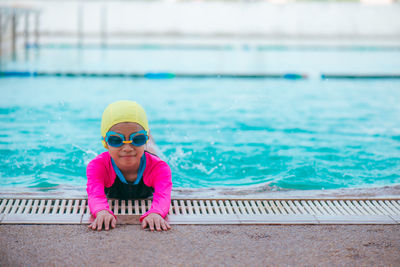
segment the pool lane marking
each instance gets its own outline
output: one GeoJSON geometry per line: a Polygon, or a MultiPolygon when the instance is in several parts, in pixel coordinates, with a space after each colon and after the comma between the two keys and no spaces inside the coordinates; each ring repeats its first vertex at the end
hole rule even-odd
{"type": "MultiPolygon", "coordinates": [[[[308,79],[309,75],[300,73],[181,73],[159,72],[137,73],[124,73],[120,72],[116,73],[108,72],[47,72],[15,71],[0,71],[0,77],[69,77],[106,78],[136,78],[157,79],[192,78],[202,79],[217,78],[244,79],[280,79],[295,80],[308,79]]],[[[323,73],[319,76],[322,80],[337,79],[350,79],[359,80],[368,79],[400,79],[400,74],[331,74],[323,73]]]]}
{"type": "Polygon", "coordinates": [[[100,73],[92,72],[40,72],[18,71],[0,71],[0,77],[69,77],[108,78],[135,78],[158,79],[188,78],[196,78],[200,79],[215,78],[254,79],[266,79],[271,78],[292,80],[305,79],[309,78],[307,74],[293,73],[222,73],[172,73],[166,72],[132,73],[116,73],[98,72],[100,73]]]}
{"type": "Polygon", "coordinates": [[[321,78],[322,80],[333,79],[400,79],[400,74],[321,74],[321,78]]]}

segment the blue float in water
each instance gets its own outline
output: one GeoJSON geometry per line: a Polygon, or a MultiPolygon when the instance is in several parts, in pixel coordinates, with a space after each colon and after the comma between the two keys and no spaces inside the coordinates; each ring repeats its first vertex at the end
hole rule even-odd
{"type": "Polygon", "coordinates": [[[299,74],[287,73],[286,75],[285,73],[283,77],[286,79],[289,79],[293,80],[302,79],[303,77],[303,76],[299,74]]]}
{"type": "Polygon", "coordinates": [[[146,78],[151,79],[171,79],[175,77],[175,74],[169,73],[147,73],[143,76],[146,78]]]}

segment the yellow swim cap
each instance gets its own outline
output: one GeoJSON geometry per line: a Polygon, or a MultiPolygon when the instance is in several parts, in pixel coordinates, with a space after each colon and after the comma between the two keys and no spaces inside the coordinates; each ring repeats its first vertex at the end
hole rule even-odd
{"type": "MultiPolygon", "coordinates": [[[[101,127],[101,136],[104,138],[111,127],[118,123],[125,122],[133,122],[138,124],[144,128],[148,132],[149,130],[147,118],[146,114],[143,108],[137,103],[133,101],[125,100],[114,102],[108,105],[104,111],[102,116],[101,127]]],[[[102,143],[105,148],[107,148],[107,145],[103,138],[102,143]]]]}

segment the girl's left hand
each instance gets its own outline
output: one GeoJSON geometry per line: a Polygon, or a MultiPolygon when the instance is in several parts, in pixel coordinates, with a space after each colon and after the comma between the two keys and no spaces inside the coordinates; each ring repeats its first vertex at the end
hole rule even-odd
{"type": "Polygon", "coordinates": [[[164,230],[165,231],[169,230],[171,228],[167,221],[164,220],[159,214],[155,213],[151,213],[145,217],[142,222],[142,228],[145,229],[147,225],[148,225],[151,231],[154,231],[155,228],[158,231],[164,230]]]}

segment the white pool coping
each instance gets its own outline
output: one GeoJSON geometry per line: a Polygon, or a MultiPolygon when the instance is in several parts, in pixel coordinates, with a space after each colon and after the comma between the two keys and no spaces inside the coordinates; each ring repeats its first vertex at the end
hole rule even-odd
{"type": "MultiPolygon", "coordinates": [[[[258,199],[172,199],[170,210],[166,218],[169,224],[279,224],[400,224],[400,198],[356,198],[334,198],[328,199],[308,198],[277,199],[279,198],[258,199]]],[[[90,212],[85,198],[7,198],[1,197],[0,202],[0,224],[88,224],[94,219],[90,212]]],[[[151,206],[152,200],[150,199],[124,201],[111,199],[108,204],[116,216],[118,224],[140,224],[139,217],[151,206]]]]}

